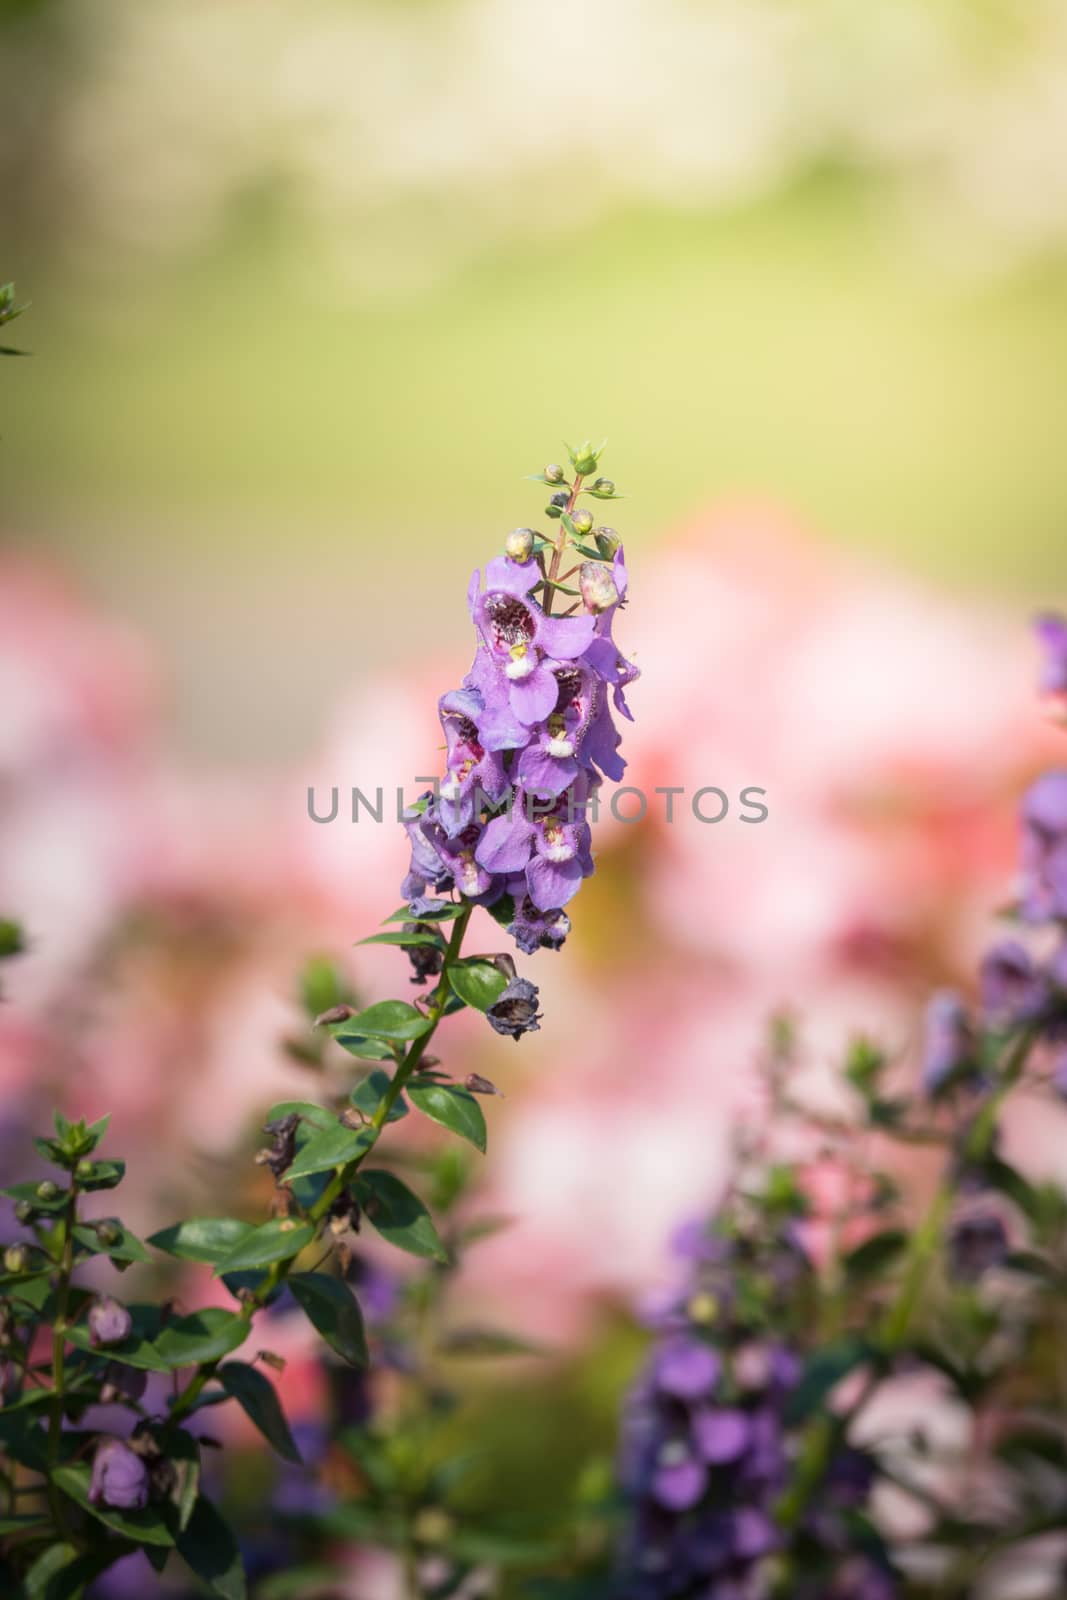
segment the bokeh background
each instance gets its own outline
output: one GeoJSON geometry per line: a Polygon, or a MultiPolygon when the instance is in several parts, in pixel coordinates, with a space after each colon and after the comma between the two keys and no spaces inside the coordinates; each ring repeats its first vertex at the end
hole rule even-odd
{"type": "MultiPolygon", "coordinates": [[[[154,0],[5,0],[0,6],[0,268],[33,303],[12,339],[33,352],[0,372],[0,911],[25,923],[31,950],[12,966],[0,1015],[5,1161],[16,1177],[25,1130],[57,1094],[71,1113],[109,1110],[131,1170],[130,1222],[144,1228],[229,1201],[274,1091],[307,1086],[287,1044],[303,1036],[298,975],[312,955],[338,961],[368,999],[405,985],[399,956],[350,949],[393,906],[404,853],[395,828],[308,821],[305,787],[407,785],[437,764],[436,698],[469,664],[466,580],[515,524],[541,521],[542,490],[522,477],[562,454],[561,438],[610,437],[604,463],[628,498],[611,511],[628,544],[633,596],[619,632],[642,667],[626,749],[633,783],[767,789],[767,823],[606,825],[566,952],[536,959],[547,1014],[542,1033],[512,1053],[470,1026],[455,1050],[502,1085],[481,1204],[517,1220],[471,1256],[463,1302],[506,1312],[556,1348],[552,1359],[470,1380],[500,1495],[562,1496],[589,1449],[610,1448],[613,1409],[634,1355],[628,1315],[658,1274],[671,1225],[714,1198],[772,1012],[797,1014],[812,1090],[832,1095],[832,1065],[855,1030],[877,1032],[906,1067],[930,984],[962,981],[1012,880],[1014,799],[1054,746],[1031,701],[1030,612],[1067,599],[1063,562],[1067,521],[1067,11],[1053,0],[411,0],[154,0]]],[[[1065,1130],[1047,1122],[1017,1132],[1027,1163],[1056,1167],[1065,1130]]]]}

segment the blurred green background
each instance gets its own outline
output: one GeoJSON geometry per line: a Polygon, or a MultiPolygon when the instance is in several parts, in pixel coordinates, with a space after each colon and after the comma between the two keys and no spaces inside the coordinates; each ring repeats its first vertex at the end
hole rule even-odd
{"type": "Polygon", "coordinates": [[[34,359],[3,368],[0,533],[8,544],[58,555],[109,607],[150,631],[168,663],[176,727],[186,747],[209,756],[286,758],[311,744],[324,698],[373,663],[400,659],[416,635],[459,644],[464,624],[450,591],[505,528],[536,516],[540,492],[520,477],[562,452],[561,436],[609,435],[608,466],[630,497],[619,519],[642,552],[713,501],[741,497],[775,503],[819,536],[892,560],[950,587],[1046,596],[1060,580],[1067,484],[1060,420],[1067,409],[1067,27],[1062,6],[1019,0],[889,0],[520,4],[515,0],[306,0],[299,7],[220,0],[85,0],[8,4],[0,8],[0,97],[5,105],[3,271],[34,304],[19,330],[34,359]]]}

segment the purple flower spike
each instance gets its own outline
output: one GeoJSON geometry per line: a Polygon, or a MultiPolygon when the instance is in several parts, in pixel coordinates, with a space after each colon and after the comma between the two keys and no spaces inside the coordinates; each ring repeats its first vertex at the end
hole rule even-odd
{"type": "Polygon", "coordinates": [[[94,1455],[88,1499],[94,1504],[107,1506],[117,1510],[139,1510],[146,1506],[148,1498],[148,1472],[145,1462],[122,1441],[109,1437],[100,1442],[94,1455]]]}
{"type": "Polygon", "coordinates": [[[95,1299],[89,1310],[87,1318],[91,1342],[94,1347],[119,1343],[128,1338],[132,1330],[132,1318],[125,1306],[109,1296],[95,1299]]]}
{"type": "Polygon", "coordinates": [[[720,1359],[709,1346],[693,1338],[682,1338],[668,1344],[658,1355],[655,1374],[657,1387],[663,1393],[682,1400],[693,1401],[707,1397],[715,1387],[720,1373],[720,1359]]]}

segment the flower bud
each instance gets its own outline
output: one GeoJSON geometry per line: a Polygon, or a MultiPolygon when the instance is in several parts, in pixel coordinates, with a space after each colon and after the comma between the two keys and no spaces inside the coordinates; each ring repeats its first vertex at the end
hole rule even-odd
{"type": "Polygon", "coordinates": [[[119,1243],[122,1236],[122,1229],[111,1219],[105,1219],[95,1224],[94,1230],[99,1241],[105,1248],[109,1248],[119,1243]]]}
{"type": "Polygon", "coordinates": [[[594,518],[589,509],[583,508],[575,511],[572,516],[572,523],[576,532],[584,536],[593,530],[594,518]]]}
{"type": "Polygon", "coordinates": [[[570,495],[564,491],[553,495],[544,513],[553,520],[558,520],[561,516],[569,501],[570,495]]]}
{"type": "Polygon", "coordinates": [[[532,554],[535,536],[535,531],[527,527],[513,529],[505,541],[505,551],[507,555],[513,562],[522,565],[529,561],[532,554]]]}
{"type": "Polygon", "coordinates": [[[94,1347],[119,1343],[128,1337],[132,1330],[132,1318],[127,1308],[113,1298],[105,1296],[94,1301],[89,1310],[88,1321],[91,1342],[94,1347]]]}
{"type": "Polygon", "coordinates": [[[122,1441],[114,1438],[104,1438],[98,1447],[94,1457],[89,1494],[90,1503],[97,1505],[101,1504],[120,1510],[144,1509],[148,1499],[148,1471],[144,1461],[122,1441]]]}
{"type": "Polygon", "coordinates": [[[561,483],[565,481],[565,474],[562,466],[556,463],[553,463],[545,466],[544,471],[545,480],[551,483],[561,483]]]}
{"type": "Polygon", "coordinates": [[[350,1005],[340,1004],[332,1007],[315,1017],[313,1027],[328,1026],[346,1021],[356,1013],[350,1005]]]}
{"type": "Polygon", "coordinates": [[[573,455],[575,471],[581,476],[587,476],[596,471],[598,463],[598,453],[589,442],[585,441],[573,455]]]}
{"type": "Polygon", "coordinates": [[[86,1181],[92,1178],[94,1170],[94,1163],[88,1158],[82,1158],[77,1163],[74,1170],[74,1174],[77,1179],[81,1181],[86,1181]]]}
{"type": "Polygon", "coordinates": [[[605,477],[598,477],[592,486],[594,492],[604,497],[610,497],[614,495],[615,491],[615,484],[613,480],[605,477]]]}
{"type": "Polygon", "coordinates": [[[620,537],[614,528],[607,526],[601,526],[596,529],[594,535],[595,542],[602,555],[606,559],[611,559],[619,548],[621,543],[620,537]]]}
{"type": "Polygon", "coordinates": [[[59,1189],[56,1183],[51,1180],[46,1179],[37,1185],[35,1193],[38,1199],[49,1202],[57,1198],[59,1194],[59,1189]]]}
{"type": "Polygon", "coordinates": [[[31,1260],[30,1252],[26,1246],[19,1244],[9,1245],[4,1251],[3,1258],[4,1271],[10,1274],[19,1274],[28,1270],[31,1260]]]}
{"type": "Polygon", "coordinates": [[[36,1215],[34,1208],[28,1200],[21,1200],[15,1204],[14,1213],[16,1220],[23,1225],[31,1223],[34,1219],[36,1215]]]}
{"type": "Polygon", "coordinates": [[[579,586],[583,602],[587,610],[595,614],[602,612],[617,604],[619,600],[619,595],[611,570],[605,566],[592,560],[582,564],[579,575],[579,586]]]}
{"type": "Polygon", "coordinates": [[[492,1095],[501,1095],[501,1091],[491,1081],[479,1074],[471,1073],[465,1078],[465,1087],[471,1094],[492,1095]]]}

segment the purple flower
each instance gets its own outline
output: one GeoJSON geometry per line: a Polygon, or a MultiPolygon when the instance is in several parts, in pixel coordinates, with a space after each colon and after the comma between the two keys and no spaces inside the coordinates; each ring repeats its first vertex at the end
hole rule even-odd
{"type": "Polygon", "coordinates": [[[593,639],[596,623],[592,616],[548,617],[528,595],[543,576],[535,560],[519,565],[502,556],[487,564],[485,592],[479,590],[479,572],[474,574],[468,596],[471,613],[489,657],[505,678],[510,709],[518,721],[529,727],[544,720],[554,711],[559,692],[555,678],[546,661],[570,661],[582,655],[593,639]]]}
{"type": "Polygon", "coordinates": [[[124,1305],[109,1297],[100,1297],[94,1301],[90,1307],[87,1318],[91,1342],[94,1347],[119,1343],[126,1339],[132,1331],[132,1317],[124,1305]]]}
{"type": "Polygon", "coordinates": [[[706,1462],[718,1464],[735,1460],[744,1452],[750,1440],[751,1431],[748,1415],[740,1409],[724,1408],[699,1412],[693,1419],[692,1430],[695,1446],[701,1458],[706,1462]]]}
{"type": "Polygon", "coordinates": [[[451,873],[425,833],[427,821],[432,825],[434,819],[432,794],[423,795],[417,806],[404,810],[402,821],[411,847],[411,860],[409,870],[401,885],[401,894],[409,904],[413,915],[417,917],[435,908],[435,898],[426,891],[432,890],[439,895],[452,886],[451,873]]]}
{"type": "Polygon", "coordinates": [[[1039,777],[1023,797],[1022,814],[1024,828],[1022,866],[1021,910],[1024,917],[1033,922],[1067,918],[1067,771],[1053,771],[1039,777]]]}
{"type": "Polygon", "coordinates": [[[1067,619],[1055,613],[1045,613],[1035,619],[1035,631],[1045,654],[1039,678],[1039,692],[1044,695],[1057,696],[1067,696],[1067,619]]]}
{"type": "Polygon", "coordinates": [[[119,1439],[109,1437],[101,1440],[96,1450],[93,1461],[89,1497],[93,1504],[104,1505],[119,1510],[144,1509],[148,1499],[148,1471],[144,1460],[119,1439]]]}
{"type": "Polygon", "coordinates": [[[439,712],[448,752],[446,774],[440,786],[435,814],[448,835],[453,836],[475,820],[477,807],[485,800],[495,803],[506,794],[509,783],[502,756],[498,751],[486,751],[482,744],[477,719],[484,709],[482,698],[475,690],[462,689],[445,694],[439,702],[439,712]]]}
{"type": "Polygon", "coordinates": [[[779,1537],[767,1514],[757,1507],[746,1506],[740,1508],[734,1513],[733,1534],[733,1544],[735,1555],[745,1560],[755,1560],[767,1554],[779,1544],[779,1537]]]}
{"type": "Polygon", "coordinates": [[[658,1353],[655,1369],[655,1381],[660,1392],[681,1400],[692,1401],[708,1397],[717,1383],[721,1368],[719,1357],[710,1346],[694,1338],[687,1337],[671,1341],[658,1353]]]}
{"type": "Polygon", "coordinates": [[[948,1258],[951,1275],[962,1282],[975,1282],[988,1271],[1003,1264],[1009,1252],[1009,1238],[1003,1221],[997,1214],[986,1212],[959,1219],[951,1229],[948,1242],[948,1258]]]}
{"type": "Polygon", "coordinates": [[[687,1453],[684,1445],[676,1442],[663,1447],[660,1463],[653,1474],[651,1488],[652,1496],[665,1509],[676,1512],[688,1510],[702,1498],[708,1482],[707,1470],[701,1462],[687,1453]]]}
{"type": "Polygon", "coordinates": [[[1005,940],[993,947],[982,960],[980,977],[982,1004],[986,1015],[997,1024],[1012,1025],[1031,1020],[1041,1012],[1047,1001],[1047,986],[1043,977],[1035,967],[1027,949],[1016,940],[1005,940]]]}
{"type": "Polygon", "coordinates": [[[945,990],[934,993],[927,1007],[923,1057],[923,1085],[927,1095],[936,1095],[953,1079],[973,1065],[974,1041],[972,1029],[965,1008],[955,992],[945,990]]]}
{"type": "Polygon", "coordinates": [[[476,852],[484,832],[480,823],[471,823],[453,836],[449,836],[433,816],[426,823],[424,832],[457,890],[467,899],[488,901],[493,895],[502,893],[503,885],[495,882],[493,874],[479,864],[476,852]]]}
{"type": "Polygon", "coordinates": [[[524,1033],[539,1031],[538,988],[526,979],[516,977],[509,982],[495,1003],[488,1008],[486,1015],[492,1027],[499,1033],[513,1037],[517,1041],[524,1033]]]}
{"type": "Polygon", "coordinates": [[[527,891],[526,880],[524,876],[508,883],[508,890],[515,903],[515,915],[507,930],[523,953],[532,955],[540,948],[558,950],[564,942],[572,927],[569,917],[560,909],[544,911],[535,906],[527,891]]]}

